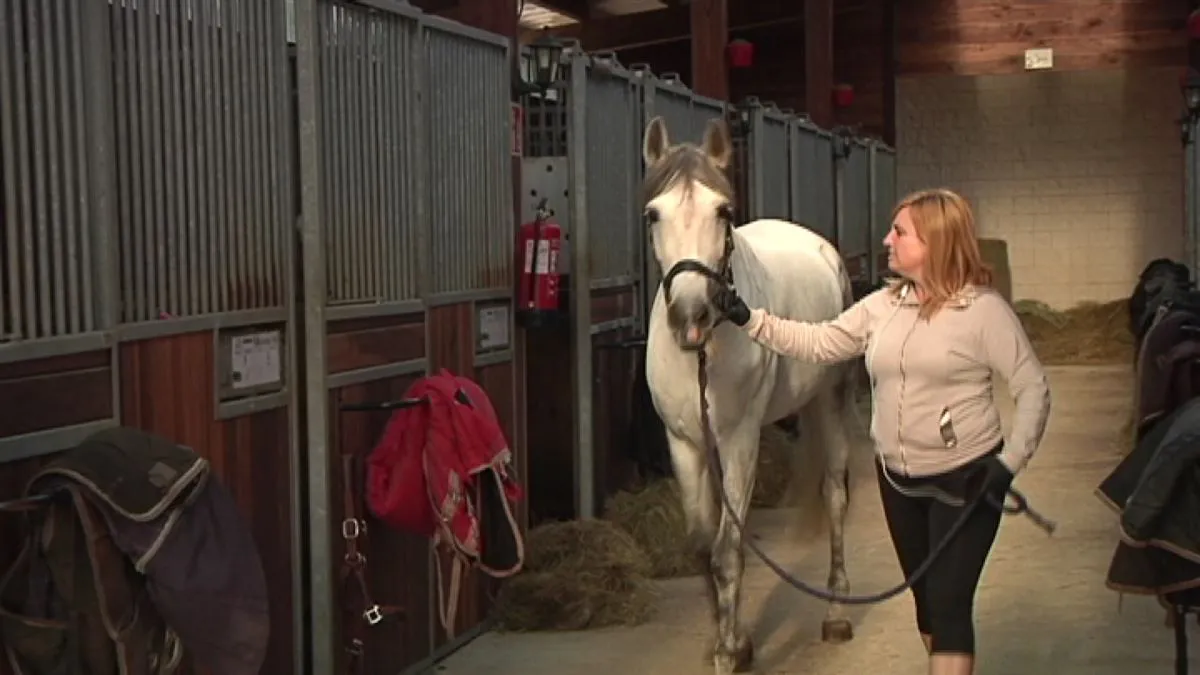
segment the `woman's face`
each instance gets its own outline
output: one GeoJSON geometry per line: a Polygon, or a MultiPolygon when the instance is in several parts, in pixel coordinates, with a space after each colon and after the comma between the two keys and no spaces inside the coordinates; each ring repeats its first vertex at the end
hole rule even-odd
{"type": "Polygon", "coordinates": [[[893,272],[911,280],[919,282],[927,253],[927,246],[918,235],[912,221],[908,206],[899,211],[883,243],[888,250],[888,265],[893,272]]]}

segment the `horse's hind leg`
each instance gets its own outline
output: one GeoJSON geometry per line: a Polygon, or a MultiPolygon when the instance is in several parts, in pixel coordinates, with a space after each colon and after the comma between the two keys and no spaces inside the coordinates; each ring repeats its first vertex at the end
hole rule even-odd
{"type": "MultiPolygon", "coordinates": [[[[844,540],[845,521],[849,499],[849,459],[851,446],[846,427],[853,402],[848,380],[839,383],[828,392],[818,395],[806,411],[804,420],[811,425],[813,442],[808,450],[824,454],[824,475],[822,479],[822,492],[829,521],[830,549],[830,571],[828,581],[828,590],[839,595],[849,595],[850,587],[845,561],[844,540]]],[[[831,601],[822,625],[822,640],[830,642],[845,642],[853,638],[853,628],[844,605],[831,601]]]]}
{"type": "MultiPolygon", "coordinates": [[[[745,560],[743,544],[743,532],[728,514],[721,496],[717,495],[717,503],[721,508],[717,535],[712,557],[717,603],[717,641],[713,656],[716,674],[721,675],[748,670],[753,660],[753,644],[740,625],[740,603],[745,560]]],[[[744,524],[749,508],[755,477],[760,429],[758,425],[744,424],[728,437],[720,439],[724,472],[724,490],[739,521],[744,524]]]]}

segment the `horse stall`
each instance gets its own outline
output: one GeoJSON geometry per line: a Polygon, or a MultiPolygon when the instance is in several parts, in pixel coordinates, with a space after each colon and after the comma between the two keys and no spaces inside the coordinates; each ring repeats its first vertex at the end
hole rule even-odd
{"type": "MultiPolygon", "coordinates": [[[[365,517],[364,464],[397,406],[414,380],[444,368],[474,380],[487,392],[510,444],[515,441],[520,407],[513,335],[512,168],[510,149],[510,48],[507,39],[396,4],[365,6],[322,0],[297,15],[298,103],[303,214],[302,259],[305,304],[303,381],[310,395],[305,422],[310,440],[308,451],[308,561],[312,574],[313,611],[306,618],[314,636],[333,636],[333,642],[315,644],[313,672],[344,672],[357,651],[365,672],[379,673],[418,669],[479,633],[488,616],[496,581],[474,570],[463,578],[452,632],[443,629],[437,608],[451,576],[449,555],[431,552],[428,538],[398,532],[374,520],[365,531],[346,525],[365,517]],[[403,612],[369,623],[361,613],[376,604],[403,612]],[[365,590],[353,580],[362,571],[365,590]]],[[[514,468],[524,476],[524,458],[518,451],[514,468]]]]}
{"type": "Polygon", "coordinates": [[[736,160],[733,169],[744,207],[741,223],[762,218],[783,218],[807,226],[835,244],[844,258],[858,297],[878,283],[887,267],[881,241],[890,225],[890,212],[895,200],[895,150],[875,139],[855,137],[846,130],[828,131],[813,124],[809,118],[777,109],[774,105],[749,96],[732,116],[736,160]]]}
{"type": "Polygon", "coordinates": [[[625,68],[610,55],[588,55],[574,49],[565,59],[566,82],[543,97],[528,98],[525,118],[526,150],[522,173],[523,221],[532,221],[536,208],[544,203],[564,232],[566,252],[558,258],[565,296],[561,321],[528,331],[528,351],[539,356],[528,363],[529,388],[540,393],[528,401],[530,467],[529,472],[530,507],[536,521],[572,519],[601,511],[605,497],[625,486],[633,475],[627,447],[631,411],[629,395],[644,357],[636,338],[642,333],[644,234],[640,228],[642,81],[646,74],[625,68]]]}
{"type": "MultiPolygon", "coordinates": [[[[19,497],[32,474],[97,431],[124,424],[193,448],[236,502],[267,575],[270,633],[263,673],[294,673],[302,667],[304,646],[296,619],[303,616],[300,531],[304,515],[297,490],[301,459],[297,421],[295,292],[290,242],[294,219],[287,50],[283,0],[228,4],[130,3],[101,0],[14,0],[0,16],[0,170],[3,180],[0,238],[0,336],[0,501],[19,497]]],[[[0,513],[0,555],[6,570],[20,547],[21,514],[0,513]]],[[[188,657],[179,673],[202,673],[188,657]]]]}

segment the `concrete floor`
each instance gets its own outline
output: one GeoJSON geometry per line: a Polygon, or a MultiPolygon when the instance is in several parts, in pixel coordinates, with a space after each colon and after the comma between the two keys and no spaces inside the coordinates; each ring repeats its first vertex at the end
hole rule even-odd
{"type": "MultiPolygon", "coordinates": [[[[1054,403],[1048,434],[1035,460],[1016,483],[1038,509],[1060,525],[1052,539],[1023,517],[1005,519],[977,600],[978,675],[1168,675],[1173,672],[1173,640],[1162,610],[1152,598],[1118,595],[1102,585],[1116,541],[1116,517],[1092,492],[1118,460],[1116,437],[1129,412],[1129,369],[1118,367],[1057,367],[1049,369],[1054,403]]],[[[642,627],[573,633],[485,634],[435,668],[446,675],[609,675],[614,673],[678,675],[712,673],[702,655],[713,633],[698,577],[665,581],[658,618],[642,627]]],[[[841,645],[826,645],[819,640],[823,605],[786,585],[749,553],[745,581],[743,616],[757,645],[756,673],[822,675],[865,673],[924,675],[927,661],[915,630],[910,596],[906,594],[878,606],[853,608],[856,638],[841,645]]],[[[849,515],[847,558],[853,593],[876,593],[902,581],[885,529],[874,482],[860,481],[849,515]]],[[[769,554],[803,579],[819,583],[827,573],[827,541],[823,538],[801,544],[788,537],[787,524],[793,515],[784,510],[757,511],[749,523],[769,554]]]]}

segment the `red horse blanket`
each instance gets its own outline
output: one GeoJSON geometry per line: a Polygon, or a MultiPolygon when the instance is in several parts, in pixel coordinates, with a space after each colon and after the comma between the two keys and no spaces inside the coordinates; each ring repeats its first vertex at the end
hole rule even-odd
{"type": "Polygon", "coordinates": [[[395,411],[367,462],[367,504],[375,516],[395,529],[432,538],[432,547],[447,546],[453,554],[451,585],[447,599],[441,581],[441,564],[437,565],[440,618],[448,635],[453,635],[458,594],[463,570],[473,566],[498,579],[518,573],[523,562],[523,544],[512,506],[524,495],[512,472],[512,453],[488,396],[477,383],[443,369],[439,373],[417,380],[404,397],[425,400],[428,404],[395,411]],[[484,538],[482,521],[486,522],[489,538],[484,538]]]}

